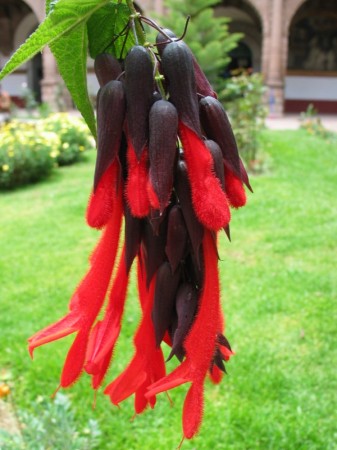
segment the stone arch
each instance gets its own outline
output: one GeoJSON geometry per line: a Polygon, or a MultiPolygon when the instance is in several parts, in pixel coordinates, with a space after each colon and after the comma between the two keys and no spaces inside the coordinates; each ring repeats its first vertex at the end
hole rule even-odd
{"type": "MultiPolygon", "coordinates": [[[[0,14],[1,18],[0,29],[0,35],[1,67],[6,62],[17,48],[23,43],[39,24],[38,14],[43,11],[42,4],[43,0],[36,0],[32,2],[21,0],[14,0],[8,1],[4,0],[0,0],[0,14]],[[40,2],[41,9],[37,9],[40,2]]],[[[41,54],[39,53],[36,57],[21,66],[13,73],[2,81],[2,86],[4,90],[8,92],[12,99],[20,105],[22,104],[22,99],[23,89],[25,85],[32,89],[36,94],[37,99],[40,99],[40,83],[42,76],[42,69],[41,54]]]]}
{"type": "Polygon", "coordinates": [[[299,6],[293,15],[289,24],[288,33],[289,38],[288,43],[288,69],[329,72],[327,71],[337,71],[337,6],[335,2],[330,0],[306,0],[301,2],[299,6]]]}
{"type": "Polygon", "coordinates": [[[26,39],[33,30],[37,27],[39,23],[35,13],[31,12],[31,13],[25,16],[21,21],[17,27],[14,34],[14,49],[17,49],[26,39]]]}
{"type": "Polygon", "coordinates": [[[36,16],[37,17],[39,22],[42,22],[45,16],[45,5],[44,1],[38,0],[21,0],[21,1],[29,6],[32,11],[36,16]]]}
{"type": "Polygon", "coordinates": [[[289,2],[286,13],[286,22],[287,30],[293,18],[297,12],[300,8],[302,6],[306,3],[307,0],[293,0],[289,2]]]}
{"type": "MultiPolygon", "coordinates": [[[[42,58],[39,52],[34,58],[29,61],[23,66],[22,65],[21,70],[26,66],[26,81],[27,85],[35,94],[37,100],[41,102],[41,94],[40,83],[42,79],[42,58]]],[[[14,49],[17,49],[29,36],[39,25],[39,21],[34,12],[30,12],[30,13],[23,17],[17,26],[14,33],[14,49]]]]}
{"type": "Polygon", "coordinates": [[[221,4],[215,7],[215,14],[230,17],[231,21],[229,27],[230,32],[241,32],[244,36],[242,39],[243,44],[247,46],[251,52],[252,56],[252,66],[255,71],[260,71],[262,64],[262,40],[264,25],[262,17],[254,4],[248,0],[223,0],[221,4]]]}
{"type": "Polygon", "coordinates": [[[287,71],[285,95],[285,108],[287,112],[295,112],[304,111],[311,102],[320,113],[335,113],[337,106],[337,83],[336,79],[337,65],[337,3],[333,0],[297,0],[288,12],[288,50],[287,71]]]}

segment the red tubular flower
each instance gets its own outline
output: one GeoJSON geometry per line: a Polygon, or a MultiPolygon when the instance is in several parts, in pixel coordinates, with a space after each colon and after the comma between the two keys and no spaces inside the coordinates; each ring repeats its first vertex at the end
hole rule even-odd
{"type": "Polygon", "coordinates": [[[146,217],[150,211],[150,202],[147,193],[148,171],[148,152],[147,148],[144,148],[139,159],[138,159],[134,148],[130,140],[128,140],[127,158],[128,162],[128,176],[125,195],[130,209],[133,216],[139,218],[146,217]]]}
{"type": "Polygon", "coordinates": [[[66,387],[74,383],[81,374],[84,365],[87,345],[91,328],[103,304],[110,280],[116,256],[122,217],[122,192],[120,190],[114,210],[114,214],[109,221],[104,231],[99,244],[95,251],[94,256],[91,260],[91,266],[88,272],[76,290],[70,302],[70,312],[61,320],[45,328],[33,336],[29,340],[29,351],[32,356],[35,348],[46,343],[51,342],[74,332],[78,333],[68,353],[62,372],[60,386],[66,387]]]}
{"type": "MultiPolygon", "coordinates": [[[[98,94],[97,107],[98,134],[97,139],[97,154],[93,188],[93,192],[90,198],[87,210],[87,221],[89,225],[95,228],[101,228],[106,225],[112,213],[114,198],[115,200],[120,175],[119,164],[117,160],[122,138],[122,134],[125,117],[125,91],[121,81],[111,80],[101,87],[98,94]]],[[[112,57],[108,57],[99,58],[96,65],[99,75],[100,81],[107,80],[111,76],[118,76],[121,70],[119,62],[112,57]]]]}
{"type": "Polygon", "coordinates": [[[135,412],[138,414],[142,412],[149,403],[152,408],[155,404],[155,396],[145,396],[148,386],[165,375],[165,365],[162,350],[156,347],[154,331],[151,315],[154,295],[155,277],[151,281],[149,288],[147,288],[146,278],[144,270],[144,263],[139,260],[141,256],[138,256],[138,285],[143,317],[135,336],[134,341],[136,352],[130,363],[123,373],[115,380],[106,387],[105,394],[109,395],[113,404],[117,405],[131,395],[135,393],[135,412]]]}
{"type": "Polygon", "coordinates": [[[154,408],[157,394],[185,383],[191,383],[184,402],[182,422],[184,438],[191,439],[200,429],[204,406],[204,383],[207,376],[218,384],[226,371],[225,364],[233,353],[224,333],[224,319],[221,310],[218,265],[217,232],[223,228],[229,237],[230,206],[237,208],[247,203],[243,183],[250,189],[248,177],[239,155],[227,115],[186,44],[158,39],[159,56],[138,45],[134,46],[124,61],[125,73],[117,60],[108,55],[98,56],[95,68],[101,88],[98,98],[98,145],[93,190],[87,209],[87,221],[90,226],[103,229],[101,238],[90,258],[90,268],[71,298],[68,315],[37,333],[28,340],[31,356],[36,347],[74,333],[76,337],[68,353],[61,375],[60,387],[69,387],[85,370],[91,377],[92,387],[97,390],[102,384],[109,367],[120,332],[131,267],[136,257],[141,320],[133,339],[135,353],[124,371],[105,387],[104,392],[115,406],[133,394],[136,415],[141,413],[149,406],[154,408]],[[163,342],[172,348],[168,360],[176,356],[180,363],[172,372],[166,375],[162,346],[163,342]],[[157,57],[166,92],[156,92],[152,57],[157,57]],[[125,231],[122,250],[115,266],[123,215],[125,231]],[[106,300],[103,317],[98,317],[106,300]]]}
{"type": "Polygon", "coordinates": [[[179,133],[183,146],[184,152],[191,188],[193,206],[196,214],[201,223],[207,228],[216,231],[228,225],[230,220],[230,212],[226,196],[222,189],[220,181],[215,175],[213,171],[213,160],[211,155],[205,144],[197,135],[197,134],[182,122],[179,122],[179,133]]]}
{"type": "Polygon", "coordinates": [[[98,183],[96,190],[91,193],[89,200],[86,215],[86,219],[89,226],[94,228],[101,229],[107,224],[113,213],[118,187],[120,180],[120,168],[118,160],[114,160],[105,171],[98,183]]]}
{"type": "Polygon", "coordinates": [[[91,332],[89,339],[86,358],[85,371],[92,376],[92,386],[96,390],[101,384],[111,361],[112,356],[115,344],[119,336],[121,328],[121,322],[124,310],[124,306],[127,292],[128,280],[128,274],[126,266],[125,251],[125,246],[124,246],[119,263],[119,267],[110,291],[109,301],[103,319],[97,322],[91,332]]]}
{"type": "Polygon", "coordinates": [[[216,343],[216,337],[219,325],[219,281],[217,265],[218,257],[214,247],[212,234],[207,230],[203,240],[203,247],[205,270],[203,289],[200,300],[200,304],[195,321],[187,337],[184,345],[186,352],[186,359],[180,366],[169,375],[150,386],[147,395],[149,397],[170,389],[187,382],[192,382],[192,385],[185,400],[183,414],[183,426],[184,436],[189,439],[193,437],[198,431],[201,423],[203,410],[203,384],[211,363],[214,354],[216,343]]]}
{"type": "Polygon", "coordinates": [[[224,164],[225,182],[225,191],[227,195],[230,205],[235,208],[243,207],[246,203],[246,194],[243,185],[242,181],[228,168],[226,164],[224,164]]]}
{"type": "Polygon", "coordinates": [[[174,167],[177,150],[176,144],[178,127],[178,114],[176,108],[169,102],[165,100],[158,100],[152,105],[149,115],[149,153],[150,165],[148,185],[148,192],[151,205],[154,209],[159,209],[162,214],[170,201],[172,191],[174,174],[174,167]]]}

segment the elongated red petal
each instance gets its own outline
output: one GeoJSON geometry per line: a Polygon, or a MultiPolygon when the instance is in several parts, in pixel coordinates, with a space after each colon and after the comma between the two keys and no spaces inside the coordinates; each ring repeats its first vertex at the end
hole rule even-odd
{"type": "Polygon", "coordinates": [[[235,208],[243,207],[246,203],[247,200],[246,195],[242,181],[228,168],[225,163],[224,167],[225,175],[225,191],[227,195],[230,205],[235,208]]]}
{"type": "Polygon", "coordinates": [[[198,136],[197,134],[182,122],[179,122],[179,132],[181,140],[183,144],[184,152],[192,194],[193,207],[198,218],[205,227],[211,230],[219,230],[223,227],[227,226],[230,220],[230,213],[227,198],[221,187],[220,181],[215,175],[213,171],[213,163],[212,156],[202,140],[198,136]]]}
{"type": "Polygon", "coordinates": [[[218,258],[212,234],[206,231],[203,242],[204,262],[205,269],[204,284],[199,304],[199,308],[196,319],[185,341],[185,347],[186,351],[197,370],[206,374],[210,364],[215,348],[215,340],[219,327],[220,293],[218,267],[217,268],[218,258]]]}
{"type": "Polygon", "coordinates": [[[81,374],[82,373],[84,364],[89,330],[88,326],[84,328],[81,328],[76,337],[67,355],[65,363],[63,367],[60,382],[61,387],[68,387],[77,381],[81,374]]]}
{"type": "Polygon", "coordinates": [[[107,224],[113,213],[114,208],[114,204],[116,200],[116,193],[120,176],[120,170],[118,161],[116,159],[108,168],[102,176],[95,191],[91,193],[86,213],[86,219],[89,226],[93,228],[101,229],[107,224]]]}
{"type": "MultiPolygon", "coordinates": [[[[136,413],[142,412],[145,407],[143,398],[145,390],[150,384],[165,375],[165,365],[161,349],[156,349],[154,331],[151,316],[153,301],[155,281],[155,276],[151,282],[148,289],[143,262],[138,261],[138,281],[140,300],[143,313],[142,319],[135,336],[134,341],[136,350],[134,356],[125,371],[106,387],[104,392],[109,395],[112,402],[117,405],[126,398],[135,393],[138,397],[136,397],[135,407],[136,413]]],[[[154,405],[155,399],[147,397],[147,403],[154,405]]]]}
{"type": "Polygon", "coordinates": [[[156,210],[160,210],[161,208],[159,199],[155,191],[150,178],[149,178],[147,182],[147,192],[149,201],[152,208],[156,210]]]}
{"type": "Polygon", "coordinates": [[[45,344],[62,338],[78,330],[80,323],[80,316],[78,311],[74,310],[58,321],[46,327],[35,334],[28,339],[29,345],[29,351],[32,358],[33,354],[35,348],[45,344]]]}
{"type": "Polygon", "coordinates": [[[185,399],[183,410],[183,429],[184,435],[187,439],[191,439],[199,430],[202,420],[203,410],[204,404],[203,383],[194,383],[190,388],[185,399]]]}
{"type": "Polygon", "coordinates": [[[75,305],[79,305],[83,314],[86,316],[90,315],[96,317],[102,305],[109,283],[114,265],[117,252],[123,211],[122,204],[122,189],[120,189],[117,198],[114,213],[103,232],[102,236],[98,245],[95,250],[94,255],[91,259],[91,266],[88,272],[74,293],[70,303],[70,309],[73,309],[75,305]]]}
{"type": "Polygon", "coordinates": [[[166,376],[153,383],[148,387],[148,391],[146,395],[148,397],[150,397],[174,388],[179,386],[188,382],[193,382],[193,376],[190,370],[190,367],[187,361],[183,361],[176,369],[166,376]]]}
{"type": "Polygon", "coordinates": [[[138,159],[131,141],[129,139],[128,144],[127,156],[128,164],[128,177],[126,187],[126,198],[130,209],[133,216],[139,218],[146,217],[150,211],[150,204],[147,193],[148,167],[148,152],[146,148],[142,151],[140,158],[138,159]]]}
{"type": "Polygon", "coordinates": [[[38,333],[31,338],[29,347],[31,352],[37,346],[62,337],[74,331],[79,331],[68,353],[61,377],[61,386],[66,387],[74,383],[81,374],[85,360],[86,351],[90,330],[103,304],[111,276],[116,256],[119,238],[122,215],[122,192],[121,188],[119,194],[116,199],[115,212],[109,221],[105,230],[95,251],[95,255],[91,260],[91,267],[75,292],[70,302],[70,308],[71,312],[62,320],[38,333]]]}
{"type": "Polygon", "coordinates": [[[136,392],[143,384],[147,377],[146,373],[144,369],[144,360],[140,357],[134,357],[126,369],[111,383],[107,386],[104,392],[105,394],[109,395],[110,399],[113,404],[117,405],[124,400],[136,392]]]}
{"type": "Polygon", "coordinates": [[[223,377],[224,374],[215,364],[211,367],[210,372],[210,377],[211,381],[215,384],[219,384],[221,381],[223,377]]]}
{"type": "Polygon", "coordinates": [[[219,278],[217,264],[218,259],[211,232],[206,231],[203,241],[203,247],[205,271],[203,287],[196,319],[185,341],[186,359],[181,365],[170,374],[150,386],[147,395],[148,396],[154,395],[189,381],[191,381],[193,389],[191,388],[185,401],[183,416],[183,422],[184,436],[189,439],[193,437],[197,432],[201,424],[203,407],[203,385],[213,357],[216,346],[216,338],[221,320],[219,316],[220,306],[219,278]]]}
{"type": "Polygon", "coordinates": [[[117,272],[110,292],[109,301],[105,314],[102,320],[97,322],[90,336],[87,354],[87,361],[85,367],[86,372],[93,376],[93,386],[95,390],[102,382],[112,356],[115,344],[119,336],[121,328],[121,321],[124,310],[124,306],[126,297],[128,281],[128,274],[126,269],[125,252],[125,245],[120,258],[119,267],[117,272]]]}

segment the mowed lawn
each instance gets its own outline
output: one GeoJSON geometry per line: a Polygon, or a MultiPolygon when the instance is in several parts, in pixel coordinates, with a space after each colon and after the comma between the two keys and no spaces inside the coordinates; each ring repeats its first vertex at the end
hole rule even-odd
{"type": "MultiPolygon", "coordinates": [[[[309,450],[313,449],[330,450],[337,448],[337,324],[337,151],[336,140],[330,143],[298,131],[266,132],[261,136],[261,144],[268,156],[270,168],[264,175],[251,178],[254,191],[244,209],[233,212],[231,244],[222,235],[220,241],[220,266],[224,308],[227,320],[227,335],[237,355],[227,364],[228,375],[218,387],[207,382],[203,427],[196,439],[183,443],[183,449],[264,450],[309,450]]],[[[66,313],[69,298],[88,267],[87,259],[99,236],[98,232],[89,229],[84,223],[84,213],[91,185],[95,154],[91,153],[87,162],[59,170],[49,179],[37,185],[6,194],[0,193],[0,335],[1,339],[0,368],[12,372],[12,400],[17,409],[29,409],[39,395],[48,397],[58,385],[61,368],[73,336],[36,350],[33,362],[28,356],[26,339],[42,327],[56,320],[66,313]]],[[[133,415],[133,399],[128,399],[118,410],[100,391],[95,411],[91,407],[93,400],[89,377],[83,376],[79,382],[66,392],[72,401],[80,431],[89,418],[97,419],[103,434],[100,449],[144,450],[175,449],[181,440],[181,409],[188,385],[171,391],[173,408],[164,394],[158,396],[156,408],[130,421],[133,415]]],[[[107,380],[112,380],[127,364],[133,353],[132,337],[140,318],[134,279],[131,284],[122,334],[107,380]]],[[[171,361],[168,368],[173,369],[177,362],[171,361]]]]}

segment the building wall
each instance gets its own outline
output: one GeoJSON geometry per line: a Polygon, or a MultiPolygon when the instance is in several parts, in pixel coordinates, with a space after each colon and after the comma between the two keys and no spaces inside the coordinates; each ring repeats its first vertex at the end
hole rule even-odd
{"type": "MultiPolygon", "coordinates": [[[[320,108],[322,112],[332,112],[337,111],[337,89],[336,80],[337,70],[306,70],[302,71],[288,69],[288,64],[295,55],[289,52],[289,36],[292,40],[292,23],[303,5],[312,5],[317,1],[321,12],[329,9],[335,14],[337,23],[337,0],[222,0],[221,4],[215,8],[215,14],[229,16],[233,19],[229,28],[233,31],[240,31],[245,33],[244,43],[249,47],[253,56],[253,70],[262,72],[267,86],[267,100],[272,114],[282,114],[285,108],[290,111],[301,110],[305,109],[309,101],[314,101],[320,108]]],[[[19,22],[15,24],[15,32],[12,38],[12,50],[19,46],[44,17],[44,0],[8,0],[8,3],[19,2],[26,4],[29,8],[19,22]]],[[[41,83],[42,98],[51,103],[55,102],[55,93],[60,82],[55,62],[49,50],[47,48],[42,55],[43,79],[41,83]]],[[[20,96],[20,89],[23,82],[33,85],[34,78],[39,69],[37,60],[21,68],[2,83],[2,89],[6,90],[14,97],[20,96]]],[[[152,10],[158,13],[163,13],[163,0],[140,0],[136,3],[145,14],[150,14],[152,10]]],[[[330,61],[335,57],[337,66],[337,25],[335,42],[329,31],[330,47],[334,41],[335,48],[329,49],[330,61]]],[[[97,90],[98,86],[94,76],[89,74],[89,90],[93,95],[97,90]]],[[[8,51],[0,53],[2,66],[9,55],[8,51]]],[[[3,19],[0,14],[0,30],[5,30],[5,25],[1,26],[3,19]]],[[[0,36],[0,51],[1,42],[5,42],[4,32],[0,36]]],[[[335,63],[329,62],[331,68],[335,63]]]]}

